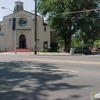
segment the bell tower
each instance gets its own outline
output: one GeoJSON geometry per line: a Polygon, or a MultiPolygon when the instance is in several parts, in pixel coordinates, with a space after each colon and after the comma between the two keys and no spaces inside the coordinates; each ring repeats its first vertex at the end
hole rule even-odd
{"type": "Polygon", "coordinates": [[[17,12],[25,9],[23,7],[23,2],[20,1],[20,0],[16,2],[15,3],[14,12],[17,12]]]}

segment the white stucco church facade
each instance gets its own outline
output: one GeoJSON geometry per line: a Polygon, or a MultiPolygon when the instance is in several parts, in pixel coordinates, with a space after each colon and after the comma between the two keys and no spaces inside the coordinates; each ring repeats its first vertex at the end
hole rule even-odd
{"type": "MultiPolygon", "coordinates": [[[[15,45],[15,39],[16,41],[16,47],[19,48],[27,48],[33,50],[34,50],[35,33],[35,16],[34,14],[24,10],[24,7],[23,2],[19,1],[15,2],[14,12],[11,14],[3,17],[3,19],[1,27],[1,31],[2,35],[0,35],[0,46],[1,48],[5,48],[8,50],[6,51],[13,49],[14,49],[15,45]],[[16,29],[17,33],[15,37],[15,32],[16,31],[12,30],[12,19],[16,17],[14,16],[17,16],[16,21],[16,29]]],[[[42,17],[38,15],[37,16],[37,42],[38,50],[39,50],[43,49],[45,44],[46,44],[47,47],[50,47],[50,27],[44,23],[44,21],[42,17]]]]}

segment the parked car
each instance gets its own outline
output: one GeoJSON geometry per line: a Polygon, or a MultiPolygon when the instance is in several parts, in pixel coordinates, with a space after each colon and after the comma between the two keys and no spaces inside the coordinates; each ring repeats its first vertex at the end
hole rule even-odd
{"type": "Polygon", "coordinates": [[[83,47],[79,47],[75,48],[74,52],[77,53],[84,53],[85,55],[90,54],[92,53],[90,49],[88,48],[90,47],[84,46],[83,47]]]}
{"type": "Polygon", "coordinates": [[[80,47],[76,47],[74,50],[75,53],[82,53],[82,51],[80,47]]]}

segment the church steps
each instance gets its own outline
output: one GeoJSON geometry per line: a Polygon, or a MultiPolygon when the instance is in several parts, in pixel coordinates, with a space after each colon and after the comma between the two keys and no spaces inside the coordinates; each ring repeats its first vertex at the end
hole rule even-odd
{"type": "MultiPolygon", "coordinates": [[[[21,48],[17,48],[16,51],[19,52],[34,52],[32,50],[25,48],[26,49],[21,48]]],[[[13,49],[11,50],[7,52],[15,52],[15,50],[13,49]]]]}

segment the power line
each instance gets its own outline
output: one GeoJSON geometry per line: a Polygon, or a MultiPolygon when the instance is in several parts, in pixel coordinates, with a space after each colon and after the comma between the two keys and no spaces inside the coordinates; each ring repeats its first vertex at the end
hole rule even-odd
{"type": "Polygon", "coordinates": [[[63,16],[59,17],[54,17],[56,18],[60,18],[71,19],[69,18],[78,19],[100,19],[100,18],[93,18],[87,17],[89,18],[81,17],[70,17],[63,16]]]}
{"type": "MultiPolygon", "coordinates": [[[[66,14],[70,13],[68,14],[75,13],[88,12],[93,11],[100,10],[100,8],[96,9],[93,9],[80,11],[70,12],[62,13],[54,15],[48,15],[50,16],[54,16],[59,15],[66,14]]],[[[65,17],[61,16],[59,17],[55,17],[58,18],[80,18],[78,17],[67,17],[63,16],[65,17]]],[[[94,18],[96,17],[92,18],[84,18],[80,17],[83,19],[100,19],[100,18],[94,18]]],[[[28,17],[28,19],[31,19],[33,17],[28,17]]],[[[2,23],[5,24],[9,24],[7,23],[2,23]]],[[[10,16],[9,18],[11,18],[10,16]]],[[[9,15],[8,14],[8,16],[9,16],[9,15]]]]}
{"type": "MultiPolygon", "coordinates": [[[[64,16],[60,17],[55,17],[58,18],[68,18],[66,19],[70,18],[68,19],[73,18],[78,18],[80,17],[75,17],[65,17],[67,16],[63,17],[64,16]]],[[[81,19],[92,19],[90,20],[95,19],[100,19],[100,18],[94,18],[96,17],[92,18],[89,18],[81,17],[80,18],[81,19]]],[[[4,24],[8,24],[12,23],[12,21],[10,22],[1,23],[4,25],[4,24]]],[[[29,19],[33,19],[33,17],[27,17],[27,21],[29,19]]],[[[11,18],[12,19],[10,16],[8,19],[11,18]]],[[[19,21],[18,19],[17,22],[19,21]]],[[[17,16],[17,18],[18,18],[18,17],[17,16]]]]}
{"type": "Polygon", "coordinates": [[[87,12],[100,10],[100,8],[96,9],[94,9],[86,10],[79,11],[69,12],[63,13],[52,15],[49,16],[61,15],[68,14],[78,13],[87,12]]]}

